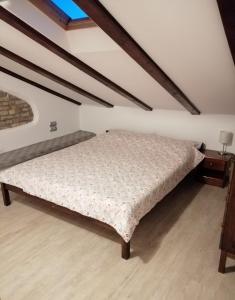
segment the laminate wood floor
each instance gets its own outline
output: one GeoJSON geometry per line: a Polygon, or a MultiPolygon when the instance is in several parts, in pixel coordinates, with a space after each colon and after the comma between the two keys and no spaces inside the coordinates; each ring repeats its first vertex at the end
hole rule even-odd
{"type": "Polygon", "coordinates": [[[110,299],[161,299],[216,299],[220,300],[235,299],[235,267],[235,261],[228,259],[229,271],[225,276],[217,272],[219,257],[219,251],[218,247],[225,201],[226,190],[194,182],[187,181],[158,205],[140,224],[134,235],[132,243],[132,257],[127,262],[120,258],[120,248],[119,241],[115,234],[79,218],[75,220],[69,216],[44,208],[33,202],[12,194],[14,202],[7,208],[0,204],[0,300],[51,300],[110,299]]]}

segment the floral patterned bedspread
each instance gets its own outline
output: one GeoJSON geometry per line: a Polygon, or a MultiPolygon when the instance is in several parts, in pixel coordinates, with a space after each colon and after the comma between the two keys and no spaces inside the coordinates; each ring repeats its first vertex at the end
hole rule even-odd
{"type": "Polygon", "coordinates": [[[25,192],[55,203],[106,223],[112,226],[127,243],[130,239],[141,218],[149,211],[185,177],[203,159],[203,155],[194,147],[193,142],[177,140],[153,134],[144,134],[115,130],[108,133],[99,135],[87,141],[15,166],[0,172],[0,181],[23,189],[25,192]]]}

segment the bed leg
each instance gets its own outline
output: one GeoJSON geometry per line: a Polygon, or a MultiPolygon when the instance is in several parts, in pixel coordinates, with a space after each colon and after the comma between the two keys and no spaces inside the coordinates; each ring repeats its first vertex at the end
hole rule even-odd
{"type": "Polygon", "coordinates": [[[129,260],[130,254],[130,242],[125,242],[123,239],[122,242],[122,258],[127,260],[128,258],[129,260]]]}
{"type": "Polygon", "coordinates": [[[9,206],[11,204],[9,191],[7,189],[5,184],[3,183],[1,183],[1,188],[3,199],[4,204],[5,206],[9,206]]]}
{"type": "Polygon", "coordinates": [[[219,265],[219,269],[217,270],[221,273],[225,273],[225,268],[227,256],[227,253],[225,251],[221,250],[220,260],[219,265]]]}

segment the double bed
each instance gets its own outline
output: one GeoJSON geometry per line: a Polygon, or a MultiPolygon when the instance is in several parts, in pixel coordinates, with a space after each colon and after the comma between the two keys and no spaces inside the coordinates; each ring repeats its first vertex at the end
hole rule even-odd
{"type": "Polygon", "coordinates": [[[72,146],[14,166],[0,172],[0,179],[5,206],[10,205],[9,191],[14,191],[29,196],[51,202],[57,206],[62,207],[111,226],[120,236],[122,240],[122,257],[126,259],[130,257],[130,241],[134,231],[140,220],[160,201],[183,180],[185,176],[189,173],[202,161],[204,156],[195,146],[194,142],[178,140],[154,134],[144,134],[118,130],[113,130],[95,137],[89,140],[72,146]]]}

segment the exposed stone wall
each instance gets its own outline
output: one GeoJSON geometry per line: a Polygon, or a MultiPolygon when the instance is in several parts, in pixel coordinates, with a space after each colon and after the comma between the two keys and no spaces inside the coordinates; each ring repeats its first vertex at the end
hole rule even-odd
{"type": "Polygon", "coordinates": [[[29,104],[22,100],[5,92],[0,90],[0,131],[1,129],[12,128],[18,126],[19,126],[32,122],[33,118],[33,113],[32,109],[29,104]]]}

